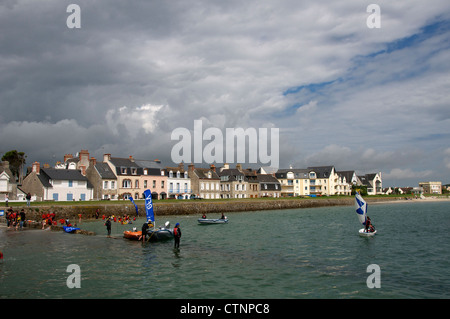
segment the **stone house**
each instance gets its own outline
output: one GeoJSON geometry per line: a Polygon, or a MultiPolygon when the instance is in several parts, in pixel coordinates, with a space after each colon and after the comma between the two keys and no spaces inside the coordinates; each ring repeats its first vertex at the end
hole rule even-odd
{"type": "Polygon", "coordinates": [[[114,200],[118,198],[117,176],[114,173],[108,164],[103,162],[97,163],[95,159],[92,158],[89,166],[86,172],[86,176],[93,186],[94,189],[93,194],[93,198],[96,200],[114,200]]]}
{"type": "Polygon", "coordinates": [[[217,173],[220,179],[220,198],[249,198],[251,191],[248,180],[246,176],[243,172],[240,164],[237,164],[235,169],[231,169],[228,164],[224,164],[217,173]]]}
{"type": "Polygon", "coordinates": [[[216,172],[216,167],[212,164],[210,168],[195,168],[194,164],[190,164],[188,167],[188,174],[191,180],[192,194],[198,197],[206,199],[219,199],[221,194],[220,189],[220,178],[216,172]]]}

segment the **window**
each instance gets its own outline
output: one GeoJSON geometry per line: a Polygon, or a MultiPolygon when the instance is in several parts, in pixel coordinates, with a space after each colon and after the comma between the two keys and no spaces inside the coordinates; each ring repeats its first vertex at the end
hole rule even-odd
{"type": "Polygon", "coordinates": [[[164,181],[161,181],[161,188],[164,188],[164,181]]]}
{"type": "Polygon", "coordinates": [[[184,172],[184,178],[188,178],[188,173],[186,172],[184,172]]]}
{"type": "Polygon", "coordinates": [[[147,188],[147,180],[144,180],[144,188],[147,188]]]}
{"type": "Polygon", "coordinates": [[[177,178],[180,178],[180,172],[178,170],[176,174],[177,178]]]}
{"type": "Polygon", "coordinates": [[[156,180],[153,180],[152,187],[155,188],[156,188],[156,180]]]}
{"type": "Polygon", "coordinates": [[[127,174],[127,170],[126,167],[121,167],[121,174],[127,174]]]}
{"type": "Polygon", "coordinates": [[[144,171],[144,175],[148,175],[148,169],[144,169],[143,173],[144,171]]]}
{"type": "Polygon", "coordinates": [[[85,201],[86,199],[86,194],[82,193],[81,195],[80,193],[80,199],[81,201],[85,201]]]}
{"type": "Polygon", "coordinates": [[[72,180],[68,180],[68,187],[73,187],[73,181],[72,180]]]}
{"type": "Polygon", "coordinates": [[[127,180],[123,180],[122,187],[125,188],[131,188],[132,183],[131,180],[125,179],[127,180]]]}
{"type": "Polygon", "coordinates": [[[111,189],[115,189],[115,181],[111,181],[111,189]]]}
{"type": "Polygon", "coordinates": [[[135,188],[139,188],[139,180],[135,180],[135,188]]]}
{"type": "Polygon", "coordinates": [[[107,189],[108,189],[108,181],[104,181],[104,187],[102,188],[107,189]]]}
{"type": "Polygon", "coordinates": [[[169,178],[173,178],[173,173],[171,170],[169,173],[169,178]]]}
{"type": "Polygon", "coordinates": [[[58,201],[58,193],[53,193],[53,200],[58,201]]]}
{"type": "Polygon", "coordinates": [[[131,171],[132,175],[137,175],[137,168],[131,168],[131,171]]]}
{"type": "Polygon", "coordinates": [[[67,196],[67,201],[72,201],[73,199],[73,194],[68,193],[67,196]]]}

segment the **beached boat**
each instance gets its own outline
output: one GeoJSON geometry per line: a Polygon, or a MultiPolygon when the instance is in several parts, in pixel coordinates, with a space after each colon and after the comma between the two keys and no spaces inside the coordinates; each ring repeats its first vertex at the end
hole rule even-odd
{"type": "MultiPolygon", "coordinates": [[[[367,212],[367,208],[368,206],[364,199],[363,199],[359,193],[355,193],[355,205],[356,211],[358,218],[362,225],[366,226],[367,220],[368,219],[367,212]]],[[[377,231],[373,228],[373,224],[371,228],[367,229],[365,227],[359,230],[359,235],[365,237],[370,237],[375,235],[377,231]]]]}
{"type": "Polygon", "coordinates": [[[198,221],[198,223],[203,225],[214,224],[224,224],[228,223],[228,219],[211,219],[199,218],[198,221]]]}
{"type": "Polygon", "coordinates": [[[63,226],[64,231],[68,233],[72,233],[76,231],[76,230],[80,230],[80,228],[73,227],[67,226],[63,226]]]}

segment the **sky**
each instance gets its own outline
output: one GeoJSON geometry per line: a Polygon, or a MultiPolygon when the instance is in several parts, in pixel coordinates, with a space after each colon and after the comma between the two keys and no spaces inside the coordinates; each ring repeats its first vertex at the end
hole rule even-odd
{"type": "Polygon", "coordinates": [[[190,0],[150,1],[86,0],[0,0],[0,154],[15,149],[26,153],[28,166],[35,161],[53,165],[68,153],[75,154],[84,148],[99,160],[105,152],[117,157],[132,157],[140,159],[159,159],[168,166],[173,165],[171,151],[177,141],[170,138],[176,128],[194,129],[194,121],[202,120],[203,128],[217,128],[225,133],[226,128],[279,128],[279,168],[305,168],[311,166],[334,165],[337,171],[354,170],[359,174],[382,172],[383,186],[418,186],[419,181],[439,181],[450,184],[450,2],[446,0],[375,1],[347,0],[342,1],[190,0]],[[68,28],[68,20],[74,21],[73,10],[66,11],[72,2],[80,6],[79,28],[68,28]],[[366,8],[373,3],[380,7],[379,28],[368,28],[374,13],[366,8]]]}

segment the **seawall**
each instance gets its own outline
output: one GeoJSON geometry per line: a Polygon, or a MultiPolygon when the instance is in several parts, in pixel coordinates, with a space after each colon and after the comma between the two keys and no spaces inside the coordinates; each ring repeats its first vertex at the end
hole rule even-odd
{"type": "MultiPolygon", "coordinates": [[[[330,206],[349,206],[354,205],[354,198],[331,198],[309,199],[281,199],[277,200],[271,199],[264,200],[252,199],[243,200],[203,201],[185,201],[161,202],[163,203],[154,202],[154,211],[156,216],[173,215],[189,215],[216,214],[247,211],[272,210],[319,207],[330,206]]],[[[63,218],[78,219],[80,214],[82,219],[94,219],[98,209],[100,216],[105,215],[123,216],[125,214],[132,216],[136,214],[134,204],[122,202],[117,204],[108,202],[104,204],[100,203],[91,206],[88,202],[86,204],[64,205],[33,206],[29,207],[23,206],[12,207],[14,211],[19,211],[23,208],[26,214],[26,219],[40,221],[42,214],[54,212],[57,220],[63,218]]],[[[366,197],[366,201],[370,203],[403,200],[403,198],[374,198],[366,197]]],[[[139,212],[141,217],[145,215],[144,203],[138,203],[139,212]]],[[[4,217],[0,217],[0,222],[6,222],[4,217]]],[[[7,211],[7,207],[1,207],[0,209],[7,211]]]]}

